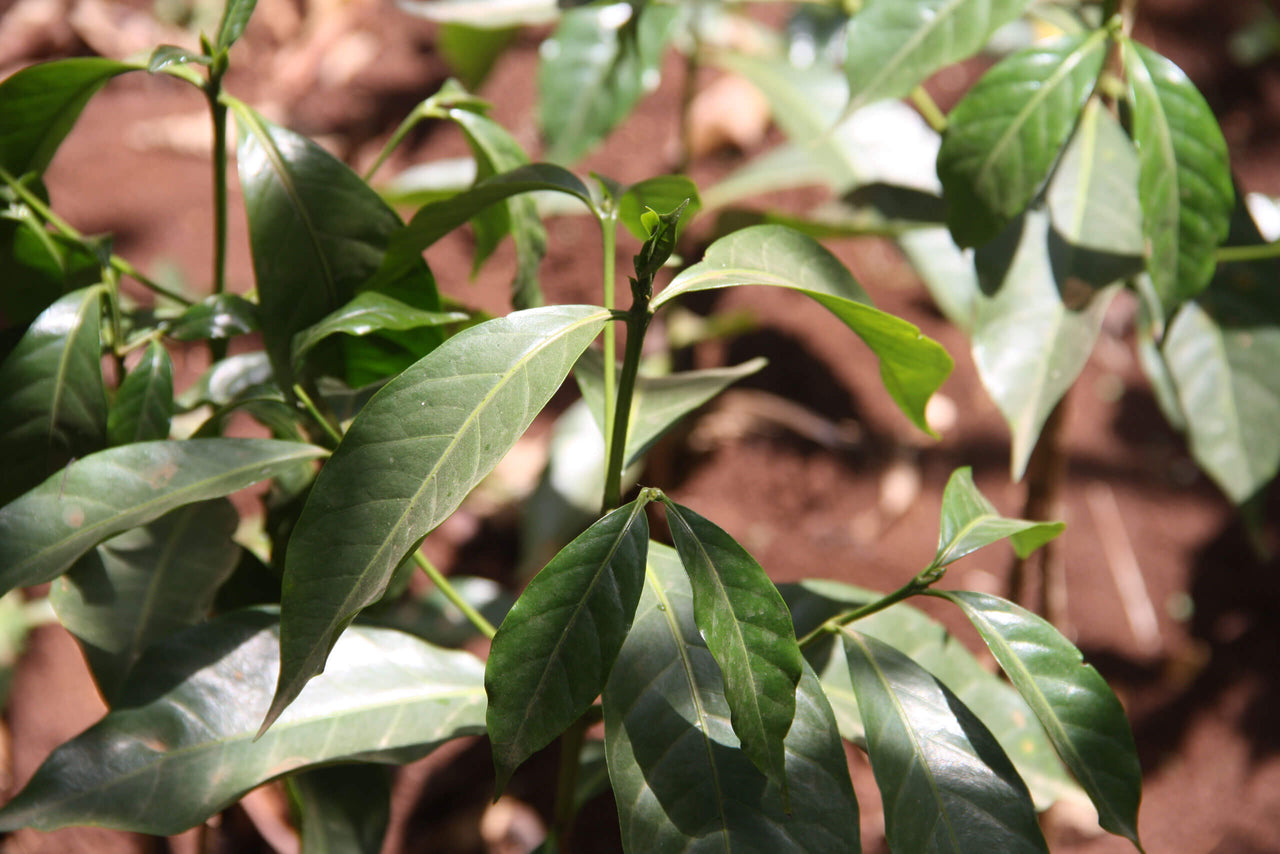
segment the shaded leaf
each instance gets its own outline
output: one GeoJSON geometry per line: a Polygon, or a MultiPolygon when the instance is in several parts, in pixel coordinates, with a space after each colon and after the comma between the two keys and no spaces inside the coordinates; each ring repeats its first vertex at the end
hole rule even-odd
{"type": "Polygon", "coordinates": [[[448,739],[483,733],[484,699],[481,662],[466,653],[441,650],[411,636],[386,629],[355,627],[335,645],[327,674],[316,680],[272,732],[255,741],[260,709],[268,702],[277,672],[277,616],[266,610],[237,611],[177,635],[153,647],[137,665],[135,676],[126,682],[115,710],[50,756],[23,791],[0,811],[0,830],[28,827],[44,830],[86,824],[159,835],[173,835],[202,822],[260,783],[301,768],[342,760],[405,762],[421,756],[448,739]]]}
{"type": "Polygon", "coordinates": [[[183,311],[166,330],[166,334],[175,339],[184,341],[214,339],[225,339],[257,330],[260,325],[257,305],[235,294],[224,293],[210,296],[183,311]]]}
{"type": "Polygon", "coordinates": [[[42,174],[60,145],[75,123],[88,100],[109,80],[125,72],[139,70],[145,66],[96,57],[83,57],[36,64],[14,73],[0,83],[0,115],[22,118],[7,120],[0,129],[0,167],[16,179],[29,172],[42,174]]]}
{"type": "Polygon", "coordinates": [[[261,439],[207,439],[203,440],[141,442],[101,451],[75,461],[39,486],[0,509],[0,588],[6,590],[52,580],[92,547],[114,535],[156,519],[175,508],[198,501],[224,496],[288,469],[291,465],[325,455],[324,449],[301,443],[261,439]]]}
{"type": "Polygon", "coordinates": [[[79,640],[100,691],[110,705],[115,700],[122,683],[144,650],[156,641],[206,619],[218,588],[234,570],[241,550],[232,540],[240,517],[225,498],[183,506],[148,524],[115,536],[80,558],[52,587],[49,597],[60,622],[79,640]]]}
{"type": "Polygon", "coordinates": [[[647,494],[603,517],[557,554],[532,580],[503,621],[493,640],[486,668],[487,722],[496,771],[496,791],[500,793],[516,768],[579,719],[602,691],[631,624],[644,583],[645,561],[649,531],[644,509],[651,497],[647,494]]]}
{"type": "Polygon", "coordinates": [[[226,0],[222,17],[218,29],[215,46],[218,51],[224,51],[230,48],[242,35],[256,6],[257,0],[226,0]]]}
{"type": "Polygon", "coordinates": [[[846,629],[842,634],[851,680],[865,724],[868,752],[885,807],[886,835],[891,849],[914,852],[1048,852],[1027,788],[991,733],[943,684],[900,652],[875,638],[846,629]]]}
{"type": "Polygon", "coordinates": [[[791,728],[796,708],[796,687],[803,669],[803,658],[796,643],[790,618],[780,594],[758,563],[724,531],[691,510],[664,499],[673,540],[692,585],[695,620],[724,676],[725,696],[731,711],[732,726],[745,752],[762,772],[780,784],[784,806],[788,801],[784,739],[791,728]]]}
{"type": "Polygon", "coordinates": [[[174,65],[195,64],[206,66],[212,64],[212,58],[197,50],[193,50],[172,45],[160,45],[153,50],[148,60],[147,69],[151,73],[156,73],[174,65]]]}
{"type": "Polygon", "coordinates": [[[339,334],[361,336],[382,330],[404,330],[459,322],[467,320],[467,315],[459,312],[429,312],[416,308],[384,294],[372,291],[366,291],[359,294],[348,303],[319,322],[295,335],[292,348],[292,357],[295,365],[299,364],[309,351],[328,336],[339,334]]]}
{"type": "Polygon", "coordinates": [[[647,208],[660,212],[672,211],[688,199],[688,206],[684,209],[681,221],[677,228],[677,235],[685,224],[694,218],[702,205],[696,185],[688,178],[682,175],[662,175],[627,186],[617,201],[619,219],[635,238],[644,242],[649,236],[641,221],[641,217],[647,208]]]}
{"type": "Polygon", "coordinates": [[[954,363],[941,346],[923,335],[916,326],[872,307],[864,291],[840,262],[816,241],[787,227],[766,225],[743,229],[713,243],[701,262],[679,274],[652,302],[654,310],[674,298],[688,292],[740,285],[772,285],[796,289],[823,305],[855,332],[879,358],[881,378],[893,399],[917,426],[929,433],[923,412],[928,399],[949,374],[954,363]]]}
{"type": "Polygon", "coordinates": [[[107,434],[109,445],[121,445],[142,441],[168,439],[174,406],[172,361],[166,349],[159,342],[153,341],[148,346],[139,362],[125,377],[117,391],[107,419],[107,434]]]}
{"type": "Polygon", "coordinates": [[[233,355],[214,364],[191,386],[175,398],[180,408],[189,410],[206,403],[218,406],[228,404],[251,389],[269,386],[279,395],[279,389],[274,384],[269,358],[264,351],[253,351],[246,353],[233,355]]]}
{"type": "Polygon", "coordinates": [[[963,591],[939,591],[932,593],[958,604],[979,632],[1008,677],[1034,711],[1058,753],[1092,799],[1104,828],[1138,844],[1137,820],[1142,776],[1130,726],[1118,699],[1091,665],[1083,665],[1081,652],[1045,620],[1008,601],[982,593],[963,591]]]}
{"type": "Polygon", "coordinates": [[[1078,116],[1101,71],[1108,41],[1105,28],[1088,35],[1063,37],[1047,45],[1033,47],[1017,52],[991,68],[951,111],[936,165],[948,203],[948,225],[959,246],[977,246],[994,239],[1009,222],[1022,213],[1039,191],[1076,124],[1078,116]]]}
{"type": "Polygon", "coordinates": [[[289,777],[288,785],[300,817],[301,854],[380,854],[390,819],[390,805],[393,770],[384,766],[367,764],[353,764],[317,768],[289,777]]]}
{"type": "Polygon", "coordinates": [[[850,85],[849,113],[878,100],[904,97],[935,72],[977,53],[997,29],[1017,18],[1029,4],[1031,0],[868,0],[848,24],[845,69],[850,85]]]}
{"type": "Polygon", "coordinates": [[[1129,100],[1133,115],[1133,133],[1139,156],[1143,230],[1150,248],[1148,271],[1166,314],[1186,299],[1201,291],[1212,278],[1215,264],[1213,251],[1228,233],[1234,197],[1226,144],[1214,115],[1194,85],[1176,65],[1143,45],[1127,40],[1124,44],[1125,71],[1129,84],[1129,100]]]}
{"type": "Polygon", "coordinates": [[[517,27],[483,28],[463,23],[445,23],[438,30],[436,48],[453,73],[469,88],[477,88],[484,82],[496,61],[519,33],[517,27]]]}
{"type": "Polygon", "coordinates": [[[938,548],[931,566],[942,567],[966,555],[1001,539],[1009,538],[1017,556],[1024,558],[1056,536],[1066,527],[1064,522],[1041,522],[1002,517],[994,506],[977,488],[973,480],[971,468],[965,467],[956,470],[950,477],[943,493],[938,548]]]}
{"type": "Polygon", "coordinates": [[[105,444],[108,412],[101,363],[100,323],[102,288],[94,286],[64,295],[39,315],[0,366],[0,447],[5,461],[0,478],[0,501],[7,501],[40,483],[47,475],[75,457],[96,451],[105,444]]]}
{"type": "Polygon", "coordinates": [[[557,389],[580,354],[598,334],[609,317],[607,310],[586,306],[566,306],[527,310],[481,324],[458,334],[386,385],[358,414],[335,453],[320,472],[290,541],[283,578],[281,681],[263,727],[268,726],[324,665],[327,650],[358,611],[380,597],[397,565],[461,503],[471,489],[500,461],[557,389]]]}
{"type": "Polygon", "coordinates": [[[784,740],[786,774],[792,795],[792,813],[785,813],[780,788],[757,769],[742,750],[730,722],[730,710],[723,677],[695,622],[692,590],[678,556],[671,548],[654,543],[649,547],[647,580],[634,622],[603,695],[607,758],[620,819],[624,850],[638,854],[732,849],[743,854],[774,854],[781,851],[860,852],[858,810],[831,710],[811,670],[805,666],[796,691],[795,723],[784,740]]]}
{"type": "MultiPolygon", "coordinates": [[[[4,337],[15,336],[61,296],[73,290],[94,285],[101,280],[100,259],[82,244],[50,231],[26,205],[16,204],[6,210],[0,200],[0,268],[5,270],[5,286],[0,289],[0,308],[6,328],[4,337]]],[[[0,346],[12,347],[11,339],[0,346]]],[[[43,195],[37,186],[34,191],[43,195]]],[[[0,188],[0,199],[5,192],[0,188]]]]}

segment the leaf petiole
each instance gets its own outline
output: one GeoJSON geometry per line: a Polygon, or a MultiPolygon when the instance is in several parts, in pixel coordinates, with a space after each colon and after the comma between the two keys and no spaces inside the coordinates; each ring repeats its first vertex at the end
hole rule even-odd
{"type": "Polygon", "coordinates": [[[496,634],[496,629],[489,621],[464,599],[440,572],[418,549],[412,553],[412,558],[419,567],[440,590],[447,599],[459,609],[472,625],[488,639],[492,640],[496,634]]]}
{"type": "Polygon", "coordinates": [[[907,584],[879,599],[838,615],[827,620],[798,640],[799,648],[804,649],[816,642],[825,635],[837,632],[844,626],[872,615],[908,598],[925,592],[945,575],[946,567],[931,565],[911,579],[907,584]]]}

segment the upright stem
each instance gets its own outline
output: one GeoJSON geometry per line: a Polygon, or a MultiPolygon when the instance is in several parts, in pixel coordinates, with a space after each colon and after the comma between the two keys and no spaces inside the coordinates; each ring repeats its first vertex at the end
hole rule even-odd
{"type": "MultiPolygon", "coordinates": [[[[616,390],[616,327],[612,322],[605,326],[603,335],[604,377],[604,431],[607,460],[613,455],[611,443],[614,432],[614,422],[616,390]]],[[[602,278],[604,306],[611,311],[616,308],[615,283],[616,279],[616,212],[599,217],[602,234],[603,264],[603,274],[602,278]]]]}
{"type": "Polygon", "coordinates": [[[601,512],[608,513],[621,505],[621,481],[625,462],[626,442],[633,395],[637,378],[644,337],[651,318],[646,300],[635,305],[627,317],[627,338],[621,377],[618,385],[615,415],[613,420],[611,437],[607,443],[608,449],[603,507],[601,512]]]}
{"type": "MultiPolygon", "coordinates": [[[[1026,474],[1027,492],[1021,518],[1043,522],[1055,516],[1054,509],[1066,470],[1066,460],[1062,450],[1062,434],[1068,399],[1064,396],[1055,406],[1046,420],[1029,461],[1026,474]]],[[[1006,597],[1017,603],[1027,595],[1029,569],[1035,573],[1038,586],[1034,609],[1055,624],[1063,615],[1050,613],[1053,609],[1051,567],[1057,541],[1051,541],[1027,558],[1016,558],[1011,568],[1006,597]]]]}
{"type": "MultiPolygon", "coordinates": [[[[226,59],[224,55],[214,61],[205,91],[211,109],[213,129],[213,174],[214,220],[213,293],[222,295],[226,288],[226,261],[228,229],[227,168],[227,107],[220,101],[222,78],[226,70],[226,59]]],[[[209,345],[214,362],[226,356],[227,344],[225,339],[212,339],[209,345]]]]}
{"type": "Polygon", "coordinates": [[[548,850],[563,854],[569,852],[571,831],[576,814],[576,792],[581,752],[588,726],[588,719],[585,714],[572,724],[560,737],[560,761],[554,812],[548,839],[548,850]]]}

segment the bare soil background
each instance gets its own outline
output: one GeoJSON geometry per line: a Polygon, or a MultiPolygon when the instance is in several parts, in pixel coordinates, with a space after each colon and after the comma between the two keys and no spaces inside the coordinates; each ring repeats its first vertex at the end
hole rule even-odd
{"type": "MultiPolygon", "coordinates": [[[[1068,399],[1063,436],[1067,466],[1057,515],[1069,524],[1055,557],[1062,582],[1054,592],[1067,631],[1120,695],[1131,717],[1146,779],[1140,827],[1148,852],[1280,852],[1280,578],[1276,561],[1259,559],[1233,509],[1189,459],[1184,441],[1164,425],[1130,345],[1132,306],[1118,301],[1091,362],[1068,399]],[[1141,607],[1123,605],[1116,581],[1136,567],[1155,627],[1133,622],[1141,607]]],[[[1008,480],[1008,433],[976,377],[965,338],[938,316],[912,271],[886,242],[862,238],[830,243],[881,307],[907,318],[943,344],[958,363],[943,391],[956,416],[937,443],[914,431],[886,396],[869,353],[823,309],[786,292],[753,287],[691,302],[698,312],[748,311],[760,325],[735,339],[700,345],[683,357],[690,367],[730,364],[763,354],[771,363],[739,393],[701,413],[680,441],[665,443],[645,479],[719,523],[748,547],[777,581],[824,576],[886,591],[900,585],[932,557],[942,487],[954,467],[972,465],[978,485],[1010,516],[1021,512],[1025,488],[1008,480]],[[816,442],[813,424],[839,438],[816,442]],[[777,402],[803,406],[814,421],[777,402]]],[[[177,81],[132,75],[111,84],[92,101],[47,175],[55,210],[86,233],[112,232],[117,251],[147,271],[169,266],[199,291],[210,275],[211,227],[208,126],[201,95],[177,81]]],[[[235,53],[227,88],[280,122],[317,137],[350,163],[366,166],[402,115],[439,86],[449,72],[433,51],[435,29],[380,0],[314,0],[304,8],[283,0],[262,0],[258,16],[235,53]]],[[[1261,4],[1151,0],[1142,2],[1137,35],[1190,73],[1220,117],[1243,189],[1280,195],[1275,147],[1280,130],[1280,60],[1242,69],[1228,56],[1228,41],[1261,4]]],[[[480,829],[491,792],[491,762],[482,740],[448,745],[400,774],[386,852],[528,851],[487,846],[480,829]]],[[[56,625],[36,631],[19,666],[7,715],[10,750],[0,787],[11,796],[53,748],[97,719],[103,709],[72,639],[56,625]]],[[[139,2],[118,6],[98,0],[0,0],[0,77],[34,60],[96,52],[122,54],[155,41],[139,2]]],[[[0,844],[5,852],[285,851],[293,844],[278,791],[269,787],[222,816],[215,828],[164,841],[90,829],[11,835],[0,844]]],[[[672,57],[659,87],[608,142],[581,165],[627,182],[666,172],[677,152],[683,64],[672,57]]],[[[512,580],[517,545],[513,514],[490,504],[469,507],[428,540],[427,552],[449,571],[512,580]]],[[[598,301],[599,249],[595,225],[583,217],[549,221],[550,252],[541,273],[549,301],[598,301]]],[[[455,233],[427,254],[442,291],[480,309],[504,312],[512,255],[508,246],[470,283],[469,236],[455,233]]],[[[494,114],[534,153],[540,145],[531,112],[538,33],[521,36],[479,92],[494,103],[494,114]]],[[[1058,810],[1046,819],[1052,851],[1086,854],[1132,850],[1058,810]]],[[[1002,592],[1012,560],[1009,552],[991,549],[956,565],[945,585],[1002,592]]],[[[464,141],[451,127],[428,126],[392,159],[385,176],[410,164],[467,153],[464,141]]],[[[547,816],[555,759],[541,754],[516,776],[509,794],[547,816]]],[[[616,817],[606,797],[585,811],[578,838],[586,851],[618,851],[616,817]]],[[[882,816],[866,761],[851,753],[869,851],[883,851],[882,816]]],[[[233,181],[230,279],[239,291],[253,286],[242,203],[233,181]]],[[[742,151],[722,149],[694,159],[690,175],[704,187],[741,160],[742,151]]],[[[970,85],[977,70],[967,65],[930,83],[944,106],[970,85]]],[[[513,838],[539,820],[518,810],[486,817],[513,838]]],[[[182,383],[208,365],[203,349],[175,353],[182,383]]],[[[760,201],[794,207],[817,197],[799,193],[760,201]]],[[[1277,508],[1272,500],[1264,530],[1275,543],[1277,508]]],[[[548,433],[545,418],[530,433],[534,447],[548,433]]],[[[708,233],[695,227],[687,253],[708,233]]],[[[748,153],[780,138],[773,130],[748,153]]]]}

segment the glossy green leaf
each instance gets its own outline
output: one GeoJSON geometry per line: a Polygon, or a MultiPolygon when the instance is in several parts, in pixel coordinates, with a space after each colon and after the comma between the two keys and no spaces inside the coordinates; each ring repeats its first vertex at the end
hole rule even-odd
{"type": "MultiPolygon", "coordinates": [[[[946,685],[993,733],[1029,789],[1038,810],[1063,800],[1086,810],[1090,808],[1087,796],[1070,777],[1026,702],[1008,683],[992,672],[936,620],[910,605],[900,603],[857,621],[856,629],[897,649],[946,685]]],[[[838,721],[843,738],[866,747],[866,732],[853,690],[843,644],[834,635],[805,647],[805,656],[817,672],[838,721]]],[[[832,581],[811,579],[800,583],[779,585],[795,621],[797,634],[807,634],[826,620],[880,599],[883,594],[832,581]]]]}
{"type": "Polygon", "coordinates": [[[678,556],[670,547],[650,543],[645,587],[633,624],[603,695],[607,759],[619,814],[624,850],[636,854],[733,850],[742,854],[776,854],[781,851],[860,852],[858,810],[831,710],[811,670],[805,667],[797,688],[795,722],[785,739],[786,774],[792,796],[792,811],[785,812],[779,785],[765,777],[745,755],[731,725],[724,678],[694,619],[693,593],[678,556]]]}
{"type": "Polygon", "coordinates": [[[325,455],[324,449],[300,443],[258,439],[210,439],[204,440],[140,442],[95,453],[73,462],[39,486],[0,509],[0,590],[52,580],[92,547],[114,535],[152,521],[180,506],[229,494],[285,470],[296,463],[325,455]]]}
{"type": "MultiPolygon", "coordinates": [[[[293,336],[347,304],[381,266],[392,235],[403,227],[399,218],[353,171],[305,137],[271,124],[241,102],[230,100],[241,132],[238,165],[248,218],[265,344],[282,387],[291,387],[291,352],[293,336]]],[[[395,276],[385,279],[375,289],[429,311],[440,308],[434,283],[421,257],[403,264],[395,276]]]]}
{"type": "Polygon", "coordinates": [[[1234,196],[1225,141],[1214,115],[1194,85],[1176,65],[1142,45],[1126,40],[1124,47],[1125,72],[1129,83],[1129,100],[1133,115],[1133,132],[1139,155],[1144,233],[1151,249],[1147,268],[1166,313],[1203,289],[1214,275],[1214,251],[1228,233],[1234,196]]]}
{"type": "Polygon", "coordinates": [[[528,25],[532,26],[550,23],[559,17],[562,3],[557,0],[397,0],[397,6],[405,12],[442,23],[462,23],[477,27],[500,28],[528,25]]]}
{"type": "MultiPolygon", "coordinates": [[[[761,370],[768,362],[762,358],[756,358],[737,366],[686,372],[661,376],[638,376],[634,389],[626,443],[624,467],[634,465],[669,430],[685,416],[713,398],[730,385],[761,370]]],[[[599,351],[587,350],[575,367],[574,375],[596,421],[603,434],[604,424],[604,407],[603,358],[599,351]]]]}
{"type": "Polygon", "coordinates": [[[0,128],[0,167],[16,179],[29,172],[42,174],[60,145],[75,123],[88,100],[107,82],[116,76],[145,66],[97,57],[84,57],[37,64],[14,73],[0,83],[0,115],[10,117],[0,128]]]}
{"type": "Polygon", "coordinates": [[[394,770],[384,766],[368,764],[350,764],[317,768],[291,776],[288,785],[299,813],[301,854],[377,854],[381,851],[390,819],[390,804],[394,770]]]}
{"type": "Polygon", "coordinates": [[[121,445],[142,441],[168,439],[174,406],[172,361],[166,349],[159,342],[153,341],[146,349],[141,359],[125,377],[117,391],[107,417],[107,434],[109,445],[121,445]]]}
{"type": "Polygon", "coordinates": [[[49,231],[41,220],[25,205],[15,205],[6,209],[0,201],[0,269],[5,270],[5,286],[0,289],[0,310],[10,330],[25,328],[43,311],[59,298],[73,290],[94,285],[101,280],[100,259],[78,242],[49,231]]]}
{"type": "Polygon", "coordinates": [[[225,293],[211,296],[183,311],[166,330],[166,334],[177,340],[188,341],[193,340],[224,339],[255,331],[260,327],[258,306],[238,295],[225,293]]]}
{"type": "Polygon", "coordinates": [[[753,763],[780,786],[785,805],[788,795],[784,741],[796,713],[796,687],[803,669],[803,659],[795,640],[790,616],[776,587],[751,555],[722,529],[685,507],[665,499],[673,540],[692,585],[695,620],[724,676],[733,729],[753,763]]]}
{"type": "Polygon", "coordinates": [[[279,394],[279,388],[273,384],[273,375],[269,359],[265,352],[257,350],[231,356],[214,364],[191,386],[178,395],[176,402],[181,409],[189,410],[206,403],[216,406],[221,406],[232,402],[250,390],[269,387],[279,394]]]}
{"type": "Polygon", "coordinates": [[[941,682],[896,649],[872,637],[845,628],[842,635],[852,683],[866,727],[868,755],[884,802],[887,841],[892,850],[918,852],[1048,852],[1027,788],[991,733],[941,682]]]}
{"type": "Polygon", "coordinates": [[[951,112],[936,165],[948,203],[948,224],[958,245],[977,246],[994,239],[1007,224],[1024,211],[1044,183],[1077,122],[1077,118],[1100,73],[1108,44],[1105,29],[1085,36],[1063,37],[1045,46],[1036,46],[1017,52],[990,69],[951,112]]]}
{"type": "Polygon", "coordinates": [[[225,0],[224,11],[218,29],[215,46],[218,51],[224,51],[230,48],[242,35],[256,6],[257,0],[225,0]]]}
{"type": "Polygon", "coordinates": [[[938,548],[931,566],[942,567],[964,556],[999,540],[1008,538],[1018,556],[1024,558],[1065,530],[1065,522],[1041,522],[1002,517],[994,505],[976,488],[970,467],[956,469],[950,478],[943,493],[938,548]]]}
{"type": "Polygon", "coordinates": [[[813,239],[782,226],[760,226],[743,229],[713,243],[701,262],[679,274],[652,302],[654,310],[683,293],[739,285],[772,285],[796,289],[824,306],[862,338],[880,360],[880,373],[887,390],[907,416],[923,430],[929,431],[923,412],[928,400],[947,377],[954,363],[943,348],[910,323],[871,307],[865,293],[845,267],[834,256],[813,239]]]}
{"type": "MultiPolygon", "coordinates": [[[[1237,505],[1246,501],[1270,484],[1280,466],[1280,378],[1280,298],[1273,284],[1280,280],[1280,262],[1268,260],[1222,265],[1208,289],[1181,307],[1169,325],[1160,350],[1181,411],[1185,416],[1190,450],[1197,462],[1237,505]]],[[[1234,245],[1256,245],[1264,242],[1242,205],[1235,215],[1230,243],[1234,245]]]]}
{"type": "Polygon", "coordinates": [[[583,715],[603,689],[631,624],[643,588],[649,531],[644,509],[651,497],[647,494],[603,517],[562,550],[535,576],[507,615],[494,638],[486,667],[487,719],[496,772],[496,790],[501,793],[514,770],[532,754],[547,745],[583,715]]]}
{"type": "Polygon", "coordinates": [[[283,580],[281,681],[263,727],[270,724],[322,667],[329,647],[358,611],[380,597],[397,565],[440,523],[452,514],[473,487],[501,460],[558,388],[580,354],[600,332],[609,315],[606,310],[586,305],[531,309],[481,324],[458,334],[386,385],[358,414],[335,453],[321,471],[290,540],[283,580]]]}
{"type": "Polygon", "coordinates": [[[701,206],[701,202],[696,185],[684,175],[664,175],[648,179],[626,187],[618,201],[618,218],[633,236],[642,241],[649,236],[641,221],[641,216],[648,209],[663,212],[672,211],[688,199],[688,205],[683,213],[679,229],[695,217],[701,206]]]}
{"type": "Polygon", "coordinates": [[[1075,381],[1091,353],[1115,287],[1097,291],[1076,278],[1061,279],[1054,268],[1048,215],[1035,209],[1009,227],[999,239],[979,250],[976,259],[983,286],[976,298],[972,352],[981,380],[1009,425],[1012,435],[1011,471],[1015,480],[1021,478],[1048,414],[1075,381]]]}
{"type": "Polygon", "coordinates": [[[1142,775],[1130,726],[1118,699],[1093,667],[1082,663],[1082,653],[1045,620],[1008,601],[982,593],[963,591],[940,591],[935,594],[956,603],[975,626],[1003,670],[1034,711],[1058,753],[1092,799],[1104,828],[1131,840],[1138,846],[1137,816],[1141,792],[1142,775]]]}
{"type": "Polygon", "coordinates": [[[0,477],[0,501],[6,501],[31,488],[70,459],[96,451],[105,444],[108,411],[101,365],[100,323],[102,288],[92,287],[64,295],[38,316],[0,367],[0,450],[5,460],[0,477]]]}
{"type": "Polygon", "coordinates": [[[160,45],[153,50],[148,60],[147,69],[150,73],[157,73],[171,66],[189,64],[196,64],[206,66],[212,64],[212,58],[197,50],[193,50],[172,45],[160,45]]]}
{"type": "Polygon", "coordinates": [[[237,611],[169,638],[147,651],[124,687],[115,709],[84,733],[55,750],[24,790],[0,811],[0,830],[30,827],[41,830],[85,824],[160,835],[173,835],[204,821],[262,782],[305,767],[345,760],[404,762],[421,756],[448,739],[483,733],[484,701],[482,663],[467,653],[441,650],[411,636],[386,629],[355,627],[336,644],[327,669],[271,731],[255,741],[260,711],[268,701],[276,677],[278,618],[266,610],[237,611]]]}
{"type": "Polygon", "coordinates": [[[1029,4],[1030,0],[868,0],[848,24],[845,68],[850,87],[849,113],[878,100],[904,97],[935,72],[976,54],[998,28],[1018,17],[1029,4]]]}
{"type": "Polygon", "coordinates": [[[153,522],[115,536],[80,558],[52,587],[49,597],[61,623],[79,640],[102,696],[112,704],[126,676],[147,647],[163,638],[206,619],[218,588],[230,575],[240,557],[240,547],[231,541],[240,517],[225,498],[180,507],[153,522]]]}
{"type": "Polygon", "coordinates": [[[538,122],[548,146],[548,159],[557,162],[574,162],[599,142],[630,113],[641,95],[657,87],[662,54],[672,34],[678,11],[662,3],[637,4],[615,3],[577,8],[564,13],[554,33],[540,45],[538,122]]]}
{"type": "Polygon", "coordinates": [[[292,348],[294,365],[298,365],[309,351],[327,337],[337,334],[361,336],[382,330],[403,330],[461,322],[467,320],[467,315],[459,312],[428,312],[406,304],[387,295],[372,291],[366,291],[359,294],[348,303],[319,322],[295,335],[292,348]]]}

